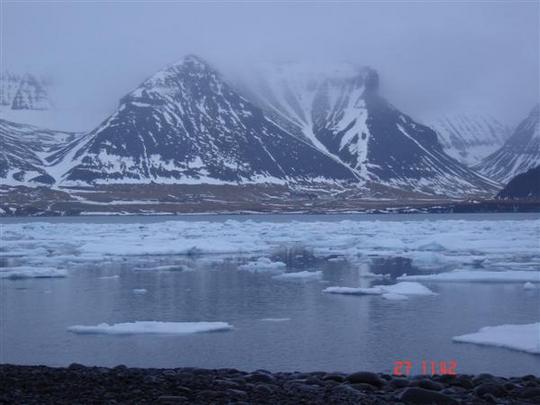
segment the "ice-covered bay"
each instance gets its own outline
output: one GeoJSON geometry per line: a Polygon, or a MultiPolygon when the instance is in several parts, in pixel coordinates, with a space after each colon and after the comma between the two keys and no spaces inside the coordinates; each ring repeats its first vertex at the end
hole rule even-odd
{"type": "MultiPolygon", "coordinates": [[[[229,220],[225,221],[162,221],[150,223],[125,222],[107,223],[90,223],[37,222],[4,224],[1,243],[3,257],[15,259],[18,266],[28,265],[46,267],[73,266],[80,262],[99,261],[120,256],[179,255],[234,255],[245,254],[264,256],[277,249],[296,246],[310,248],[316,256],[338,255],[353,260],[376,256],[398,256],[412,260],[413,265],[427,271],[433,268],[452,270],[466,266],[477,268],[488,268],[493,271],[504,270],[540,270],[539,236],[540,219],[508,220],[487,219],[478,221],[462,220],[422,220],[385,221],[377,220],[303,221],[293,220],[286,222],[229,220]]],[[[259,259],[245,264],[244,268],[254,271],[266,269],[279,270],[284,265],[259,259]]]]}
{"type": "Polygon", "coordinates": [[[531,325],[540,321],[540,301],[538,232],[540,221],[532,215],[394,216],[350,216],[266,216],[184,219],[136,217],[112,218],[68,218],[4,220],[2,227],[0,277],[0,317],[0,338],[5,349],[0,354],[0,362],[10,363],[64,365],[73,362],[100,365],[227,367],[279,370],[371,370],[391,372],[395,359],[409,359],[417,364],[424,359],[442,360],[457,359],[459,372],[524,375],[540,368],[539,355],[497,347],[455,343],[453,337],[478,330],[487,325],[531,325]],[[209,320],[234,327],[225,333],[186,333],[186,321],[193,331],[209,320]],[[440,282],[437,277],[450,279],[462,278],[460,282],[440,282]]]}

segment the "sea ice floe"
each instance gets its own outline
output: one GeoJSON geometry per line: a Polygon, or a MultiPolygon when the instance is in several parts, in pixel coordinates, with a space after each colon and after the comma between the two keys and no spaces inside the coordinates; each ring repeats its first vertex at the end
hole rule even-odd
{"type": "Polygon", "coordinates": [[[266,257],[261,257],[254,261],[250,261],[237,267],[241,270],[245,270],[253,272],[281,272],[286,268],[286,264],[280,261],[273,261],[266,257]]]}
{"type": "Polygon", "coordinates": [[[512,325],[511,324],[489,327],[483,327],[478,332],[455,337],[452,339],[454,342],[471,343],[482,345],[502,347],[515,350],[522,351],[534,354],[540,354],[540,322],[537,323],[512,325]]]}
{"type": "Polygon", "coordinates": [[[99,279],[106,280],[116,280],[120,278],[120,276],[118,275],[111,275],[109,276],[102,276],[98,277],[99,279]]]}
{"type": "Polygon", "coordinates": [[[111,324],[103,323],[93,326],[76,325],[68,327],[68,331],[78,334],[100,334],[115,335],[138,334],[153,334],[180,335],[207,332],[225,331],[233,329],[232,325],[226,322],[171,322],[149,321],[138,321],[132,322],[111,324]]]}
{"type": "Polygon", "coordinates": [[[382,294],[382,298],[389,300],[396,301],[408,300],[408,298],[406,295],[391,293],[384,293],[386,294],[382,294]]]}
{"type": "Polygon", "coordinates": [[[334,294],[355,295],[383,295],[383,290],[378,287],[365,288],[357,287],[351,287],[331,286],[333,287],[328,287],[323,290],[323,292],[328,293],[334,294]]]}
{"type": "Polygon", "coordinates": [[[401,282],[391,285],[381,285],[380,287],[383,291],[387,293],[407,295],[437,295],[433,291],[421,284],[417,282],[401,282]]]}
{"type": "Polygon", "coordinates": [[[282,322],[289,321],[292,319],[288,318],[263,318],[259,320],[261,321],[268,322],[282,322]]]}
{"type": "Polygon", "coordinates": [[[164,265],[145,267],[139,266],[135,268],[135,270],[140,271],[190,271],[193,269],[189,267],[181,264],[173,264],[171,265],[164,265]]]}
{"type": "Polygon", "coordinates": [[[295,281],[300,280],[298,281],[320,280],[322,277],[322,271],[302,271],[298,272],[293,272],[280,274],[272,277],[274,279],[288,281],[295,281]]]}
{"type": "Polygon", "coordinates": [[[141,288],[137,289],[134,289],[132,290],[134,294],[145,294],[147,293],[147,289],[141,288]]]}
{"type": "Polygon", "coordinates": [[[60,278],[67,277],[67,270],[62,269],[58,269],[50,267],[37,268],[28,266],[22,266],[18,267],[8,267],[0,268],[0,279],[9,279],[13,280],[17,279],[38,278],[60,278]]]}
{"type": "Polygon", "coordinates": [[[540,271],[529,270],[497,271],[471,270],[460,269],[443,273],[424,275],[405,275],[398,277],[398,280],[417,281],[442,282],[521,282],[540,283],[540,271]]]}
{"type": "Polygon", "coordinates": [[[536,289],[536,286],[532,283],[529,281],[528,281],[524,283],[523,288],[526,290],[532,290],[536,289]]]}
{"type": "Polygon", "coordinates": [[[322,291],[326,293],[352,295],[392,295],[389,297],[383,297],[389,299],[399,299],[402,297],[391,297],[395,295],[403,296],[410,295],[437,295],[428,288],[417,282],[401,282],[393,285],[379,285],[368,288],[354,287],[343,287],[335,286],[326,288],[322,291]]]}

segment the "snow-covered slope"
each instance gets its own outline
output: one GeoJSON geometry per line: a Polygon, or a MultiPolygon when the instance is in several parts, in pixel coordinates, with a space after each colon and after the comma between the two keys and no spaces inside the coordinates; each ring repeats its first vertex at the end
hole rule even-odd
{"type": "Polygon", "coordinates": [[[116,112],[90,134],[62,164],[69,168],[63,177],[63,184],[82,183],[223,183],[268,182],[272,183],[317,182],[357,182],[356,174],[347,167],[321,152],[307,141],[298,139],[266,118],[262,111],[240,95],[222,79],[221,75],[204,61],[194,56],[187,56],[182,60],[155,74],[122,99],[116,112]]]}
{"type": "Polygon", "coordinates": [[[46,184],[54,183],[54,177],[49,174],[59,160],[56,156],[68,145],[73,145],[81,138],[81,134],[43,129],[28,125],[15,123],[0,119],[0,184],[20,184],[30,185],[39,183],[46,184]]]}
{"type": "Polygon", "coordinates": [[[494,184],[445,154],[435,132],[429,128],[416,122],[393,107],[378,94],[379,76],[373,69],[346,64],[328,67],[319,67],[293,63],[278,65],[265,65],[243,75],[237,80],[244,93],[262,107],[271,119],[283,128],[301,139],[307,140],[320,150],[353,169],[363,179],[404,189],[438,194],[459,195],[492,189],[494,184]]]}
{"type": "Polygon", "coordinates": [[[488,156],[479,164],[475,166],[480,172],[489,177],[501,182],[506,183],[515,176],[539,165],[540,165],[540,104],[537,104],[531,111],[527,117],[519,124],[511,136],[500,149],[488,156]]]}
{"type": "Polygon", "coordinates": [[[511,134],[510,129],[492,116],[480,114],[461,114],[446,115],[432,120],[427,120],[427,125],[436,131],[445,152],[455,159],[468,166],[472,166],[479,163],[483,159],[501,147],[511,134]]]}

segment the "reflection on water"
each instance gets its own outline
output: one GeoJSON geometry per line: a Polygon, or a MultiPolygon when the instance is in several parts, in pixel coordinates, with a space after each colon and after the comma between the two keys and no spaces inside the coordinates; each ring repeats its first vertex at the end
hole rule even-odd
{"type": "MultiPolygon", "coordinates": [[[[110,258],[92,263],[60,260],[58,266],[69,270],[68,278],[57,279],[3,280],[0,284],[0,300],[2,320],[0,361],[10,363],[64,365],[74,362],[111,366],[119,364],[159,367],[234,367],[251,370],[259,368],[274,370],[332,370],[349,371],[363,369],[389,372],[395,360],[458,360],[458,372],[486,372],[505,375],[518,375],[536,372],[540,367],[540,357],[503,349],[452,343],[452,336],[473,332],[484,326],[539,321],[538,291],[524,292],[521,285],[503,284],[427,284],[438,296],[412,297],[406,301],[388,301],[376,296],[341,296],[320,293],[330,285],[370,287],[375,284],[391,283],[396,276],[421,272],[409,258],[365,256],[345,257],[336,254],[317,258],[308,247],[296,246],[268,253],[271,260],[286,263],[285,272],[322,271],[322,280],[288,281],[271,278],[274,273],[240,270],[239,266],[257,258],[252,256],[223,257],[193,254],[180,256],[146,256],[135,258],[110,258]],[[66,331],[68,326],[141,321],[146,320],[171,321],[225,321],[235,326],[230,332],[177,336],[143,336],[74,335],[66,331]],[[278,323],[263,319],[281,319],[278,323]],[[133,292],[145,289],[145,294],[133,292]]],[[[2,259],[2,266],[17,264],[18,258],[2,259]]]]}

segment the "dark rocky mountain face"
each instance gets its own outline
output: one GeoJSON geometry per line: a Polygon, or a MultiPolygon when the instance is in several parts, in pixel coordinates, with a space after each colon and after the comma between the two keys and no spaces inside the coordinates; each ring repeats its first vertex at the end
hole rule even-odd
{"type": "Polygon", "coordinates": [[[537,199],[540,198],[540,166],[536,167],[516,176],[498,193],[497,197],[504,199],[522,199],[533,198],[537,199]]]}
{"type": "Polygon", "coordinates": [[[262,111],[232,89],[215,70],[197,57],[188,56],[181,63],[175,64],[153,76],[121,100],[118,110],[98,128],[91,133],[89,138],[73,155],[73,167],[66,173],[65,180],[69,182],[127,183],[172,182],[188,183],[253,182],[357,182],[355,173],[332,158],[322,153],[306,141],[297,139],[267,119],[262,111]]]}
{"type": "Polygon", "coordinates": [[[500,149],[483,160],[476,168],[482,173],[501,182],[507,182],[517,175],[537,166],[540,165],[540,104],[537,104],[529,114],[517,127],[511,136],[500,149]]]}
{"type": "Polygon", "coordinates": [[[374,95],[366,99],[366,105],[369,112],[366,123],[372,135],[369,139],[368,144],[367,159],[370,170],[374,177],[386,184],[401,188],[408,188],[418,191],[439,194],[472,192],[493,187],[493,183],[477,174],[452,158],[445,154],[435,132],[430,128],[415,122],[408,116],[400,112],[378,96],[374,95]]]}
{"type": "Polygon", "coordinates": [[[435,132],[429,128],[416,122],[393,107],[378,94],[379,76],[371,68],[358,68],[348,65],[339,66],[321,71],[310,66],[291,64],[277,67],[263,67],[251,76],[247,75],[238,80],[245,94],[261,106],[274,122],[299,138],[307,140],[320,150],[333,156],[356,172],[363,180],[408,190],[434,194],[449,194],[460,195],[495,189],[496,184],[481,176],[445,154],[435,132]]]}
{"type": "Polygon", "coordinates": [[[56,153],[67,145],[77,141],[81,136],[80,134],[42,129],[28,125],[14,123],[0,119],[0,176],[3,184],[52,184],[56,181],[49,173],[52,169],[51,164],[58,163],[58,159],[49,159],[49,156],[56,153]]]}

